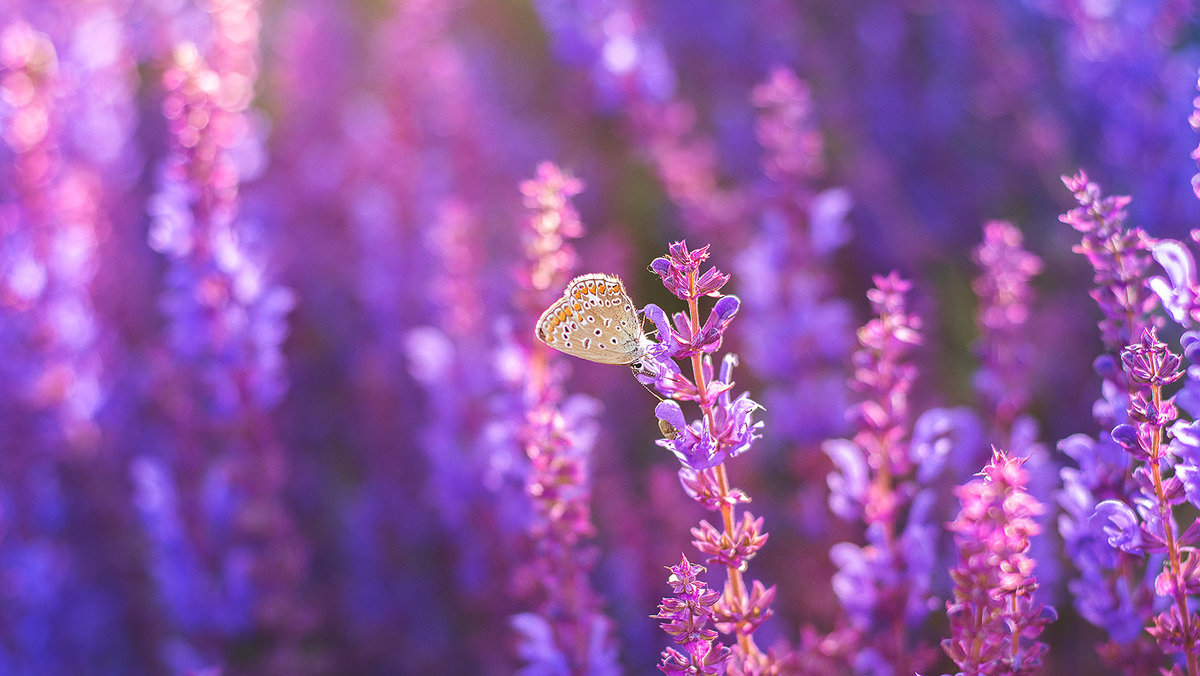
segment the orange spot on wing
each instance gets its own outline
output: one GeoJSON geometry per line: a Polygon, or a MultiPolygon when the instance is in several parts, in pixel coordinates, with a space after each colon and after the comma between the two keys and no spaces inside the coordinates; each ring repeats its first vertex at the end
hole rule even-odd
{"type": "Polygon", "coordinates": [[[582,307],[579,303],[575,303],[573,307],[576,312],[582,311],[582,307]]]}

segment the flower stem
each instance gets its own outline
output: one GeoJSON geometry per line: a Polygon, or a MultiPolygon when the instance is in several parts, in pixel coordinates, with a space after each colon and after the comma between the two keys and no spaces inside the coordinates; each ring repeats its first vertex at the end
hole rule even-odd
{"type": "MultiPolygon", "coordinates": [[[[1200,672],[1194,645],[1189,611],[1185,594],[1180,552],[1174,533],[1173,520],[1165,493],[1160,465],[1161,459],[1161,425],[1153,425],[1150,467],[1159,510],[1159,516],[1166,538],[1174,599],[1179,609],[1183,636],[1189,676],[1198,676],[1200,672]]],[[[1155,410],[1162,406],[1161,385],[1152,384],[1151,388],[1155,410]]]]}
{"type": "MultiPolygon", "coordinates": [[[[693,374],[705,423],[711,432],[715,433],[712,403],[708,395],[702,356],[694,353],[691,358],[693,374]]],[[[734,503],[728,499],[730,494],[730,483],[724,461],[715,467],[721,498],[721,512],[725,533],[734,533],[734,503]]],[[[700,332],[699,306],[695,291],[695,272],[688,274],[689,292],[688,304],[692,334],[696,335],[700,332]]],[[[739,605],[746,599],[745,586],[741,572],[736,566],[726,566],[731,590],[739,605]]],[[[751,635],[743,632],[738,628],[735,633],[741,650],[746,657],[756,656],[759,651],[751,635]]]]}

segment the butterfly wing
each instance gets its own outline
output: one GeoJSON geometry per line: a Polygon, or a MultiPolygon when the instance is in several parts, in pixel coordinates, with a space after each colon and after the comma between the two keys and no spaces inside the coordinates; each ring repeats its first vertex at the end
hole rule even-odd
{"type": "Polygon", "coordinates": [[[563,297],[551,305],[539,318],[536,329],[537,337],[552,348],[577,357],[604,364],[630,364],[641,356],[643,335],[642,327],[633,304],[619,279],[613,276],[601,274],[590,274],[577,277],[569,283],[563,297]]]}

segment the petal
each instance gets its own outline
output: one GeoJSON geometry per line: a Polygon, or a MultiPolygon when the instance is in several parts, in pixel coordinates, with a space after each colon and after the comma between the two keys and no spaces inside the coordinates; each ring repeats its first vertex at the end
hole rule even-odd
{"type": "Polygon", "coordinates": [[[1118,500],[1109,499],[1099,503],[1096,507],[1090,522],[1099,526],[1111,546],[1120,550],[1135,554],[1142,554],[1143,539],[1137,515],[1128,505],[1118,500]]]}
{"type": "Polygon", "coordinates": [[[655,414],[657,418],[666,422],[671,425],[677,430],[682,431],[688,429],[688,425],[683,412],[679,404],[673,400],[666,400],[658,404],[655,409],[655,414]]]}

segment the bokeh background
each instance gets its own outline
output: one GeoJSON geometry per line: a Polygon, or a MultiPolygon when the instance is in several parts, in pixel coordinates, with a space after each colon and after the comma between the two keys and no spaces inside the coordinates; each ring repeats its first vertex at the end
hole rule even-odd
{"type": "MultiPolygon", "coordinates": [[[[530,291],[530,214],[519,188],[548,159],[583,182],[575,201],[583,227],[568,268],[621,275],[635,301],[679,309],[645,267],[675,239],[710,250],[745,305],[725,344],[743,357],[738,384],[766,405],[764,438],[729,468],[772,534],[753,569],[780,592],[760,643],[795,639],[803,625],[827,632],[840,622],[827,547],[854,532],[830,522],[821,441],[845,435],[853,328],[866,321],[870,276],[895,270],[915,281],[912,304],[927,326],[915,407],[978,405],[973,250],[988,219],[1011,220],[1045,263],[1031,317],[1030,409],[1049,448],[1072,432],[1096,432],[1090,409],[1100,387],[1090,363],[1100,349],[1088,262],[1070,250],[1079,235],[1057,218],[1074,203],[1059,177],[1083,168],[1109,192],[1131,195],[1130,222],[1156,236],[1181,238],[1200,224],[1190,153],[1200,140],[1188,124],[1200,61],[1200,24],[1188,0],[915,0],[695,2],[691,0],[6,0],[0,10],[0,674],[505,674],[529,661],[512,618],[537,608],[522,570],[531,550],[522,400],[540,294],[530,291]],[[803,167],[782,170],[763,141],[768,119],[791,120],[803,167]]],[[[650,673],[667,639],[649,617],[667,591],[664,568],[691,551],[689,528],[704,515],[680,490],[674,457],[655,444],[654,399],[623,369],[561,358],[554,362],[587,423],[591,585],[613,627],[612,642],[627,673],[650,673]]],[[[1061,583],[1071,571],[1060,559],[1044,563],[1061,619],[1047,632],[1052,667],[1096,674],[1098,633],[1072,612],[1061,583]]],[[[962,463],[965,478],[982,466],[983,442],[962,463]]]]}

